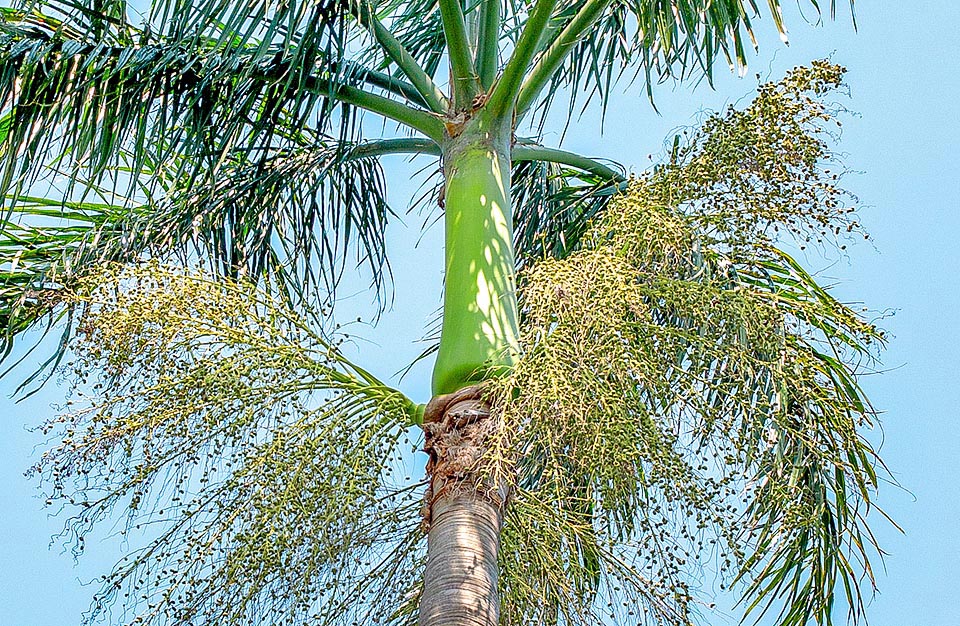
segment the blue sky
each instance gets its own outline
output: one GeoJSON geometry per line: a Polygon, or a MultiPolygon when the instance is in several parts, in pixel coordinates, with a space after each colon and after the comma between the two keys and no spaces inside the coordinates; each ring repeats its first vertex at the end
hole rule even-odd
{"type": "MultiPolygon", "coordinates": [[[[837,21],[813,29],[794,11],[787,10],[791,46],[781,45],[769,20],[760,20],[761,49],[742,80],[718,67],[716,88],[666,85],[656,90],[660,116],[652,111],[639,83],[616,98],[599,135],[599,116],[594,110],[569,128],[563,146],[595,156],[608,157],[642,170],[673,128],[692,124],[699,113],[748,98],[759,75],[776,79],[792,66],[828,56],[847,67],[851,98],[845,103],[858,114],[846,121],[838,148],[848,167],[857,171],[845,183],[862,201],[861,218],[874,239],[853,247],[846,258],[828,261],[812,255],[805,260],[845,301],[859,301],[876,311],[895,312],[881,323],[894,337],[883,358],[885,372],[865,379],[865,385],[881,414],[882,455],[902,487],[882,485],[878,501],[905,530],[904,535],[877,521],[878,536],[889,554],[878,574],[879,592],[867,611],[873,626],[956,626],[960,621],[955,582],[960,576],[960,484],[952,474],[960,457],[960,435],[956,415],[960,400],[957,349],[960,344],[960,259],[956,250],[960,225],[960,125],[957,121],[957,102],[960,98],[960,4],[919,0],[912,2],[858,2],[858,32],[853,32],[846,7],[840,6],[837,21]]],[[[56,626],[77,623],[94,589],[83,584],[106,570],[124,550],[113,538],[92,543],[78,565],[49,540],[63,521],[49,516],[32,483],[21,475],[39,455],[40,436],[25,429],[50,415],[65,391],[52,384],[27,402],[11,402],[12,378],[0,383],[0,626],[56,626]]],[[[390,232],[396,283],[396,304],[377,329],[360,328],[366,339],[357,349],[377,356],[366,361],[386,377],[418,354],[420,329],[438,307],[441,279],[441,229],[434,225],[421,238],[420,227],[426,216],[411,214],[390,232]]],[[[390,183],[393,200],[401,208],[413,190],[408,178],[417,167],[396,159],[390,183]]],[[[419,401],[427,400],[430,367],[419,367],[402,383],[405,391],[419,401]]],[[[368,293],[346,294],[345,309],[364,310],[370,301],[368,293]]],[[[731,617],[718,616],[717,624],[736,623],[731,617]]],[[[560,134],[550,133],[545,142],[557,144],[560,134]]]]}

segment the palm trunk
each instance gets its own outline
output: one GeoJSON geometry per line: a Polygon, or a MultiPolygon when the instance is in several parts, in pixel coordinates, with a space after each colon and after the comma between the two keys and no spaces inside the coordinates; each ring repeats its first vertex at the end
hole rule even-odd
{"type": "Polygon", "coordinates": [[[425,449],[430,455],[427,469],[431,479],[424,522],[428,529],[428,557],[424,575],[419,617],[419,626],[496,626],[499,620],[498,573],[497,559],[503,507],[507,496],[506,485],[493,484],[477,465],[496,426],[477,387],[468,387],[456,393],[437,397],[429,404],[424,417],[425,449]]]}
{"type": "Polygon", "coordinates": [[[508,492],[506,484],[493,484],[481,465],[487,445],[498,426],[475,383],[506,372],[517,357],[517,309],[510,198],[510,120],[490,119],[481,109],[462,129],[454,128],[444,147],[446,266],[441,344],[433,376],[433,397],[424,415],[425,449],[431,456],[426,469],[430,479],[423,524],[428,528],[428,550],[419,615],[419,626],[497,626],[499,618],[498,571],[497,559],[503,508],[508,492]]]}
{"type": "Polygon", "coordinates": [[[419,626],[497,626],[499,619],[498,574],[497,559],[501,518],[500,506],[467,492],[435,499],[432,506],[432,522],[428,538],[428,559],[424,576],[424,589],[419,616],[419,626]]]}

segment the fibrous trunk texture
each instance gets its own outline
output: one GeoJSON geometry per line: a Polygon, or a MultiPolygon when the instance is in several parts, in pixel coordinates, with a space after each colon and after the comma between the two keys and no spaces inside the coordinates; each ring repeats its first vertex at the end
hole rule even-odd
{"type": "Polygon", "coordinates": [[[497,626],[499,618],[498,575],[497,558],[504,503],[509,492],[506,484],[496,482],[481,467],[485,448],[497,426],[477,387],[469,387],[455,393],[433,398],[424,415],[425,450],[430,455],[427,470],[431,480],[425,502],[424,525],[428,530],[428,554],[419,613],[419,626],[497,626]]]}

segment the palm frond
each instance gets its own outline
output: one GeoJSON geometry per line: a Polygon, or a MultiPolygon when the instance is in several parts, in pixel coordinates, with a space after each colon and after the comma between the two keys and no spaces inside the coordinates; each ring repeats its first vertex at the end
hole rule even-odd
{"type": "Polygon", "coordinates": [[[123,0],[16,0],[10,12],[38,21],[69,37],[82,33],[90,39],[111,45],[144,44],[164,41],[190,48],[197,46],[231,52],[245,51],[255,56],[244,58],[249,62],[269,61],[279,51],[301,65],[310,66],[302,56],[312,48],[341,54],[349,39],[357,34],[348,28],[352,5],[296,1],[228,2],[221,0],[153,0],[144,7],[136,7],[123,0]]]}
{"type": "MultiPolygon", "coordinates": [[[[345,61],[346,15],[338,3],[282,3],[264,15],[266,4],[257,2],[255,10],[241,3],[209,2],[230,13],[223,24],[201,21],[195,6],[164,22],[168,34],[156,34],[146,26],[135,32],[132,42],[110,44],[111,38],[95,39],[78,9],[62,20],[19,10],[6,14],[0,44],[4,72],[0,72],[0,96],[12,122],[3,146],[4,168],[2,190],[18,184],[16,195],[21,195],[38,173],[56,157],[60,169],[79,179],[94,181],[119,162],[121,153],[154,155],[160,163],[175,159],[184,170],[179,174],[202,183],[214,180],[227,157],[242,149],[252,158],[268,158],[275,150],[289,148],[291,139],[306,128],[323,134],[338,133],[355,113],[333,97],[337,90],[371,80],[369,69],[345,61]]],[[[149,169],[138,159],[129,164],[130,191],[135,189],[149,169]]],[[[108,28],[129,30],[129,26],[109,24],[108,28]]],[[[129,38],[115,33],[118,42],[129,38]]]]}
{"type": "Polygon", "coordinates": [[[438,0],[415,0],[408,2],[387,3],[397,9],[391,16],[391,25],[398,39],[431,78],[435,78],[446,50],[446,44],[438,0]]]}
{"type": "MultiPolygon", "coordinates": [[[[722,58],[731,69],[744,70],[747,64],[746,51],[748,46],[756,48],[755,20],[768,14],[783,40],[787,37],[779,0],[764,3],[768,13],[762,13],[756,1],[723,0],[718,2],[705,0],[685,0],[678,2],[648,2],[637,0],[618,0],[610,3],[586,36],[580,39],[563,64],[552,77],[539,108],[541,126],[556,94],[569,92],[568,116],[573,116],[594,97],[598,98],[604,111],[612,91],[624,76],[635,81],[642,73],[649,98],[653,99],[652,86],[673,76],[684,79],[702,76],[712,83],[714,68],[722,58]],[[585,96],[586,102],[578,101],[585,96]]],[[[558,12],[558,27],[573,18],[579,3],[572,3],[558,12]]],[[[830,16],[835,16],[837,0],[830,0],[830,16]]],[[[811,0],[810,4],[819,13],[821,3],[811,0]]]]}
{"type": "Polygon", "coordinates": [[[602,213],[611,199],[620,190],[620,183],[548,161],[523,161],[514,164],[511,176],[511,192],[514,205],[514,239],[518,268],[525,268],[544,258],[562,258],[576,248],[593,219],[602,213]]]}
{"type": "Polygon", "coordinates": [[[181,235],[198,232],[210,257],[224,276],[266,277],[276,281],[294,300],[323,299],[334,292],[348,258],[347,247],[356,242],[358,260],[369,268],[377,293],[382,293],[388,268],[385,245],[387,219],[393,214],[387,202],[384,174],[375,152],[359,156],[357,143],[316,140],[274,155],[270,159],[250,162],[242,153],[225,165],[222,177],[205,185],[181,186],[172,192],[165,213],[181,235]]]}
{"type": "Polygon", "coordinates": [[[35,470],[49,481],[51,498],[75,512],[65,528],[66,539],[79,551],[88,530],[111,515],[125,516],[124,536],[137,547],[104,580],[88,618],[93,622],[118,599],[128,620],[153,624],[174,622],[239,624],[266,619],[288,623],[345,623],[366,617],[379,622],[403,602],[407,589],[394,584],[400,568],[416,566],[421,558],[418,485],[395,475],[404,471],[396,456],[409,428],[419,419],[418,407],[345,358],[332,339],[281,302],[250,285],[167,268],[154,263],[135,268],[115,266],[81,281],[70,295],[83,309],[70,376],[77,384],[95,383],[98,395],[72,397],[70,412],[52,420],[44,429],[60,440],[42,459],[35,470]],[[138,532],[148,522],[155,532],[138,532]]]}
{"type": "Polygon", "coordinates": [[[60,320],[60,342],[40,367],[21,384],[21,390],[46,372],[50,373],[63,356],[67,342],[73,331],[71,308],[65,306],[64,291],[76,277],[105,262],[117,262],[132,259],[131,250],[141,252],[146,249],[145,240],[150,234],[138,231],[135,225],[149,214],[148,206],[132,204],[113,203],[114,198],[104,195],[96,201],[70,202],[28,196],[19,198],[15,215],[0,225],[0,322],[3,334],[3,361],[10,355],[17,336],[47,318],[48,322],[45,334],[60,320]]]}
{"type": "MultiPolygon", "coordinates": [[[[226,278],[269,281],[293,303],[328,304],[354,244],[359,262],[367,266],[378,294],[382,294],[389,271],[385,249],[386,223],[390,215],[383,174],[378,159],[383,147],[377,143],[354,144],[318,139],[303,131],[298,138],[298,148],[275,153],[271,158],[252,162],[244,151],[235,154],[223,164],[219,179],[200,185],[184,176],[177,180],[177,162],[156,175],[165,188],[160,198],[146,198],[145,204],[119,201],[110,188],[84,183],[104,200],[100,202],[73,202],[28,196],[17,199],[0,233],[0,320],[4,325],[4,349],[9,353],[15,337],[44,318],[71,316],[70,303],[62,297],[63,290],[105,262],[130,262],[144,257],[198,259],[226,278]]],[[[62,341],[54,351],[49,365],[60,359],[66,346],[62,341]]],[[[112,173],[120,178],[128,172],[122,167],[112,173]]],[[[68,324],[63,327],[64,339],[73,331],[68,324]]],[[[156,161],[147,157],[144,162],[154,168],[156,161]]],[[[386,141],[383,149],[392,149],[392,142],[386,141]]]]}
{"type": "Polygon", "coordinates": [[[793,626],[809,623],[832,624],[837,586],[842,587],[851,620],[855,623],[864,615],[863,584],[876,587],[870,559],[881,552],[866,520],[883,465],[871,444],[859,431],[872,426],[873,410],[858,382],[855,368],[885,341],[882,333],[830,295],[786,253],[768,251],[752,266],[743,263],[736,271],[736,285],[767,296],[789,321],[785,339],[791,345],[781,367],[789,382],[772,380],[765,388],[768,401],[779,410],[770,420],[756,420],[751,436],[756,445],[747,454],[756,469],[756,491],[746,514],[752,525],[743,540],[753,548],[736,579],[749,581],[743,600],[748,615],[755,610],[760,618],[779,599],[778,623],[793,626]]]}

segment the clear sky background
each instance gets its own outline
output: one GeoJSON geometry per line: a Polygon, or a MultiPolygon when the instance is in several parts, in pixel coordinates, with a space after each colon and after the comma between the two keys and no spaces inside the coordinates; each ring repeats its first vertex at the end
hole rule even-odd
{"type": "MultiPolygon", "coordinates": [[[[857,2],[858,32],[854,32],[845,6],[839,7],[837,21],[813,28],[793,9],[786,10],[791,46],[781,45],[769,19],[758,21],[762,45],[743,80],[717,67],[716,88],[664,85],[655,91],[660,115],[651,110],[639,82],[615,98],[600,135],[599,112],[591,110],[570,127],[562,146],[595,156],[612,158],[642,172],[672,129],[693,124],[701,112],[748,100],[759,72],[764,79],[777,79],[792,66],[828,56],[848,68],[849,108],[859,113],[846,121],[839,146],[847,166],[857,171],[845,183],[862,201],[860,216],[874,239],[853,247],[846,258],[828,261],[811,254],[804,261],[846,301],[862,302],[872,310],[896,312],[881,323],[894,336],[883,358],[885,372],[863,381],[881,415],[882,431],[875,434],[883,456],[903,488],[883,484],[877,500],[906,531],[902,535],[877,518],[875,527],[888,555],[878,573],[879,592],[867,610],[873,626],[959,626],[960,610],[955,584],[960,577],[960,488],[956,474],[960,457],[958,353],[960,346],[960,259],[956,245],[960,231],[960,126],[957,107],[960,94],[960,4],[941,0],[857,2]]],[[[35,485],[22,474],[39,456],[40,435],[25,430],[52,414],[66,391],[53,384],[19,405],[10,400],[14,379],[0,381],[0,626],[64,626],[77,623],[95,588],[84,584],[107,570],[124,549],[113,539],[88,541],[87,554],[77,563],[49,539],[63,523],[44,509],[35,485]]],[[[373,371],[386,378],[414,358],[423,346],[414,342],[440,303],[442,229],[436,224],[421,237],[420,227],[429,215],[409,214],[390,231],[396,294],[395,305],[376,329],[365,326],[356,329],[367,339],[356,345],[373,371]]],[[[391,198],[401,210],[416,187],[409,180],[418,165],[392,159],[391,198]]],[[[428,400],[430,363],[416,368],[400,386],[418,402],[428,400]]],[[[368,307],[370,295],[345,291],[345,319],[368,307]]],[[[713,624],[736,624],[734,617],[719,615],[713,624]]],[[[553,131],[544,140],[554,146],[562,137],[553,131]]]]}

